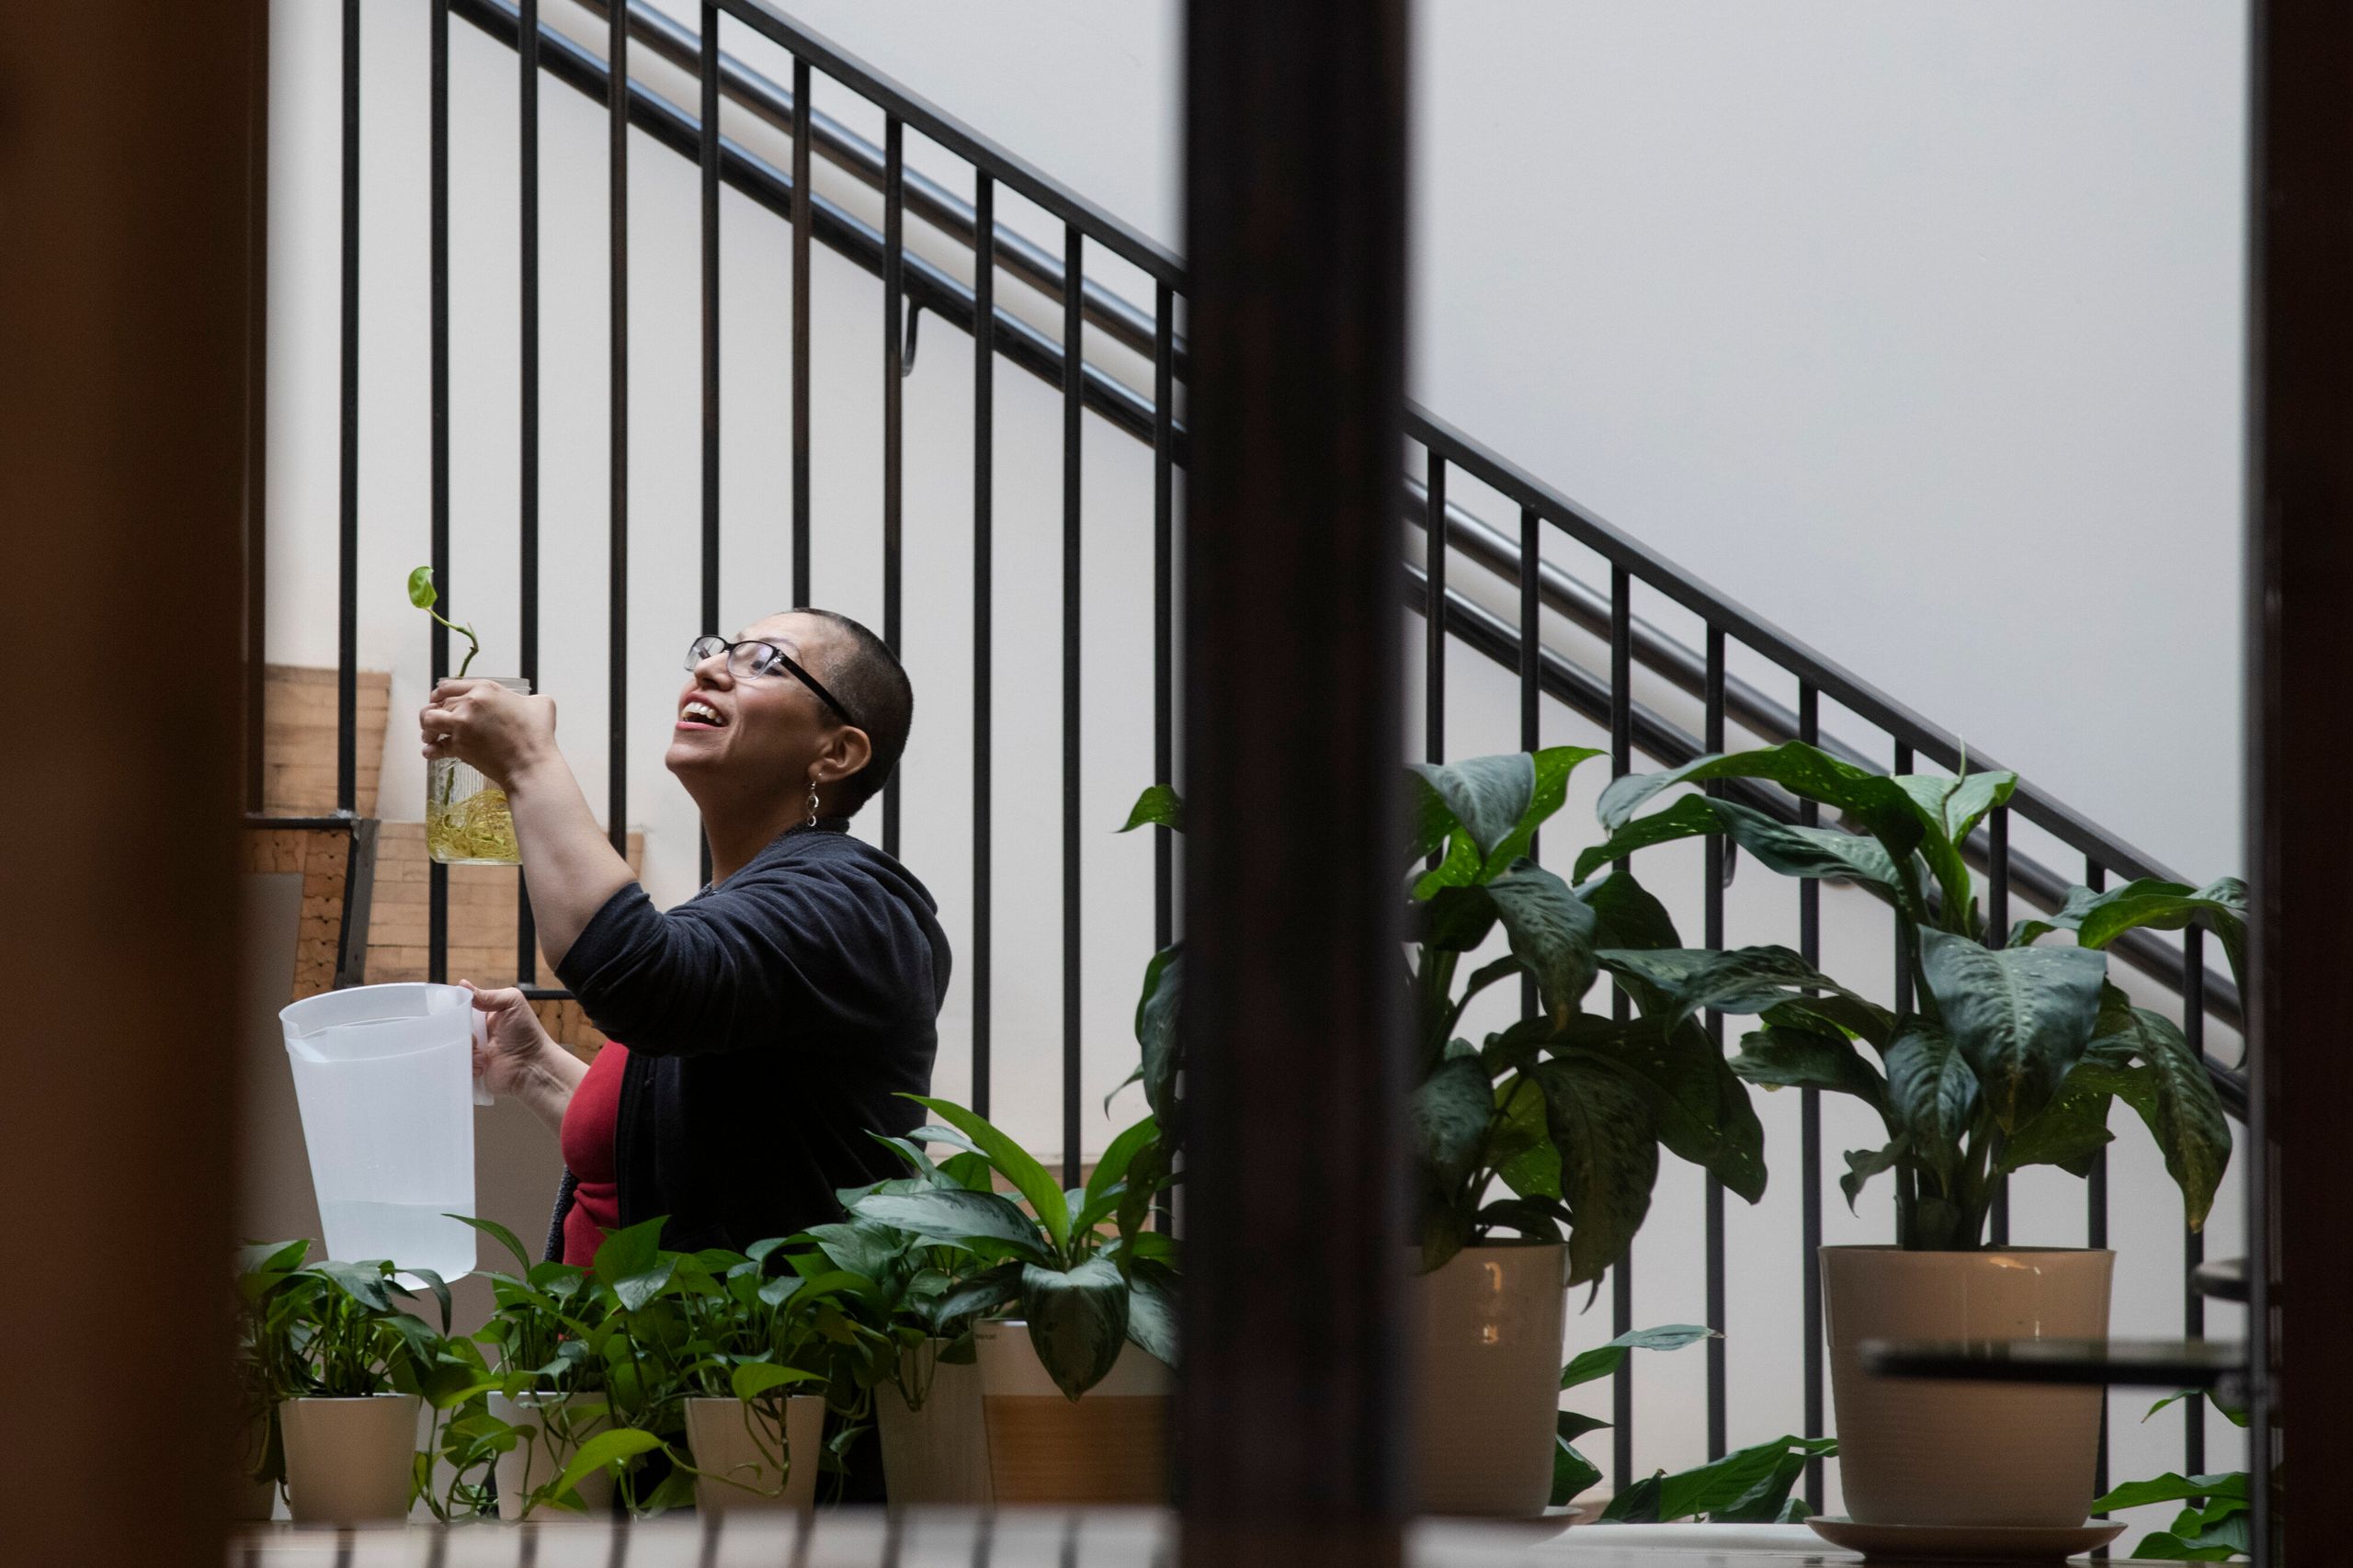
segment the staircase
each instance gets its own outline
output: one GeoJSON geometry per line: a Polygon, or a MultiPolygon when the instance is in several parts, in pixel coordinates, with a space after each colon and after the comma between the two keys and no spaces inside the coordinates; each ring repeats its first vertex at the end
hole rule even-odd
{"type": "MultiPolygon", "coordinates": [[[[649,6],[606,0],[426,0],[432,31],[431,564],[450,585],[449,357],[449,34],[452,17],[514,51],[525,125],[519,194],[522,674],[540,676],[540,92],[547,80],[602,108],[612,165],[607,256],[616,339],[629,341],[629,159],[645,143],[697,165],[700,179],[702,488],[698,534],[702,625],[721,626],[721,355],[732,345],[719,294],[722,191],[750,201],[790,247],[790,481],[767,508],[789,535],[794,602],[810,602],[816,551],[811,475],[830,459],[813,429],[814,277],[827,255],[878,280],[881,441],[880,630],[897,645],[906,635],[908,393],[926,318],[972,339],[971,641],[970,917],[955,937],[970,1022],[971,1099],[984,1114],[1006,1066],[992,1023],[997,987],[1060,988],[1063,1150],[1075,1166],[1084,1142],[1084,934],[1108,891],[1084,875],[1107,827],[1082,810],[1082,589],[1088,550],[1103,542],[1083,516],[1086,431],[1113,430],[1148,458],[1150,513],[1121,525],[1149,567],[1151,755],[1120,787],[1175,778],[1176,474],[1185,467],[1185,345],[1174,327],[1187,278],[1179,257],[761,0],[707,0],[699,37],[649,6]],[[1000,522],[995,435],[1001,363],[1051,390],[1061,410],[1060,669],[1019,671],[1022,684],[1061,681],[1060,800],[1035,804],[1060,836],[1058,909],[1030,911],[1010,942],[992,924],[1000,790],[1011,775],[991,755],[1006,582],[995,576],[1020,521],[1000,522]],[[790,82],[704,46],[723,18],[791,57],[790,82]],[[907,165],[908,131],[973,171],[972,199],[907,165]],[[820,81],[881,121],[880,143],[814,106],[820,81]],[[1026,234],[996,216],[1006,192],[1060,231],[1026,234]],[[1089,273],[1088,259],[1143,284],[1134,299],[1089,273]]],[[[1420,618],[1421,748],[1441,753],[1450,695],[1506,682],[1518,705],[1519,745],[1579,739],[1608,747],[1619,771],[1669,766],[1708,751],[1800,738],[1893,772],[1998,768],[1960,741],[1427,410],[1406,408],[1414,472],[1400,474],[1411,529],[1399,601],[1420,618]],[[1645,598],[1677,607],[1706,628],[1700,646],[1682,642],[1638,612],[1645,598]],[[1779,671],[1794,704],[1730,673],[1733,649],[1779,671]],[[1484,517],[1448,494],[1467,480],[1510,510],[1484,517]],[[1603,569],[1590,582],[1554,559],[1563,540],[1603,569]]],[[[1731,1336],[1706,1367],[1630,1368],[1619,1374],[1612,1481],[1700,1456],[1639,1445],[1654,1420],[1679,1434],[1703,1403],[1716,1447],[1733,1403],[1734,1439],[1825,1429],[1816,1245],[1871,1234],[1823,1200],[1837,1113],[1807,1091],[1767,1113],[1779,1182],[1798,1195],[1736,1216],[1667,1185],[1634,1257],[1610,1281],[1610,1331],[1701,1314],[1731,1336]],[[1792,1300],[1786,1324],[1745,1300],[1733,1312],[1729,1278],[1756,1273],[1759,1297],[1792,1300]]],[[[2079,812],[2025,783],[1967,846],[1989,882],[1991,925],[2056,906],[2072,883],[2177,875],[2079,812]]],[[[338,806],[363,808],[369,783],[358,743],[358,404],[359,206],[356,142],[347,141],[338,806]]],[[[2115,949],[2178,1014],[2192,1043],[2236,1039],[2239,997],[2192,932],[2179,942],[2144,934],[2115,949]]],[[[2019,1239],[2076,1242],[2160,1233],[2172,1193],[2110,1186],[2104,1158],[2082,1197],[2017,1204],[2019,1239]]],[[[610,687],[627,691],[630,551],[658,526],[628,511],[629,359],[611,367],[610,687]]],[[[1785,941],[1815,960],[1824,935],[1887,929],[1861,891],[1808,885],[1768,931],[1741,889],[1741,941],[1785,941]]],[[[2152,1264],[2169,1318],[2143,1331],[2202,1335],[2205,1306],[2181,1281],[2203,1252],[2176,1223],[2175,1253],[2152,1264]]],[[[623,700],[608,714],[608,818],[619,846],[631,824],[623,700]]],[[[425,970],[449,974],[450,878],[437,866],[426,880],[425,970]]],[[[1678,914],[1722,934],[1736,863],[1677,892],[1678,914]]],[[[1150,897],[1152,935],[1163,946],[1174,934],[1174,856],[1159,829],[1150,897]]],[[[2154,1468],[2216,1469],[2196,1408],[2154,1468]]],[[[358,123],[358,5],[346,0],[346,138],[358,123]]],[[[516,915],[514,974],[529,986],[539,973],[527,905],[516,915]]],[[[896,778],[881,804],[881,840],[898,850],[908,810],[896,778]]],[[[1740,799],[1793,822],[1802,807],[1769,786],[1732,786],[1740,799]]],[[[2245,1086],[2234,1066],[2211,1053],[2208,1069],[2234,1114],[2245,1116],[2245,1086]]],[[[1145,619],[1142,596],[1086,613],[1145,619]]],[[[1123,978],[1142,970],[1142,945],[1112,964],[1123,978]]],[[[432,669],[449,668],[445,633],[434,630],[432,669]]],[[[1830,1503],[1818,1464],[1808,1500],[1830,1503]]]]}

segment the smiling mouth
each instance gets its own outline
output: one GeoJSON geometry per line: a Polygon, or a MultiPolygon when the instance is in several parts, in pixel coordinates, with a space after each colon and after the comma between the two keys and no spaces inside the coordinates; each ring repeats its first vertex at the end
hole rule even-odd
{"type": "Polygon", "coordinates": [[[729,721],[710,704],[696,700],[690,700],[680,707],[678,727],[725,728],[729,721]]]}

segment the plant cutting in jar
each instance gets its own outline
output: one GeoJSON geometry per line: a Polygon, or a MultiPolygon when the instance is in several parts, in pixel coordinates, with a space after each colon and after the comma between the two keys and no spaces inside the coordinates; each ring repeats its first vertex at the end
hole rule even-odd
{"type": "Polygon", "coordinates": [[[426,612],[433,620],[467,640],[470,648],[457,673],[457,678],[465,678],[472,662],[479,653],[479,641],[471,625],[460,625],[448,619],[438,612],[438,592],[433,579],[433,569],[428,565],[414,568],[407,580],[407,594],[413,606],[426,612]]]}
{"type": "MultiPolygon", "coordinates": [[[[446,863],[516,864],[520,858],[509,804],[503,790],[453,758],[439,758],[429,764],[426,797],[426,842],[432,858],[446,863]]],[[[410,602],[439,625],[465,638],[470,645],[455,678],[464,679],[480,650],[473,628],[450,621],[437,609],[439,598],[431,566],[419,566],[409,574],[406,586],[410,602]]]]}
{"type": "Polygon", "coordinates": [[[986,1169],[967,1163],[915,1191],[873,1189],[851,1204],[852,1218],[905,1233],[924,1244],[959,1248],[983,1265],[924,1309],[924,1322],[943,1327],[1009,1308],[1026,1323],[1029,1342],[1056,1388],[1074,1402],[1108,1376],[1128,1343],[1171,1367],[1177,1363],[1175,1240],[1147,1227],[1154,1198],[1167,1181],[1156,1121],[1148,1116],[1114,1137],[1084,1187],[1064,1190],[1037,1158],[983,1118],[943,1099],[909,1096],[948,1124],[917,1130],[908,1143],[946,1142],[980,1158],[986,1169]],[[989,1171],[1007,1181],[1022,1201],[993,1190],[989,1171]]]}
{"type": "MultiPolygon", "coordinates": [[[[1572,770],[1599,752],[1563,746],[1407,768],[1409,819],[1404,849],[1415,1139],[1426,1271],[1499,1233],[1568,1243],[1570,1283],[1591,1283],[1625,1253],[1647,1212],[1661,1147],[1705,1169],[1751,1203],[1765,1190],[1761,1130],[1743,1085],[1691,1013],[1678,1011],[1638,973],[1609,965],[1642,1017],[1624,1021],[1584,1009],[1606,950],[1675,949],[1678,941],[1665,909],[1622,868],[1576,888],[1528,856],[1539,828],[1562,807],[1572,770]],[[1538,1010],[1476,1046],[1457,1032],[1473,997],[1522,977],[1534,982],[1538,1010]],[[1506,950],[1463,975],[1462,962],[1500,933],[1506,950]]],[[[1182,954],[1174,947],[1151,960],[1138,1013],[1142,1082],[1156,1111],[1174,1103],[1179,1069],[1175,1021],[1182,986],[1182,954]]],[[[1156,786],[1140,797],[1126,826],[1182,826],[1183,804],[1173,790],[1156,786]]]]}
{"type": "Polygon", "coordinates": [[[1997,1178],[2028,1165],[2052,1164],[2081,1176],[2112,1135],[2106,1125],[2113,1100],[2123,1099],[2146,1122],[2182,1195],[2188,1225],[2201,1226],[2228,1161],[2232,1134],[2204,1062],[2169,1018],[2135,1006],[2107,976],[2106,948],[2128,930],[2200,926],[2216,933],[2235,974],[2245,949],[2245,891],[2234,878],[2200,888],[2146,878],[2102,892],[2076,887],[2056,913],[1987,931],[1961,847],[1985,814],[2007,802],[2017,782],[2011,772],[1887,777],[1795,743],[1767,749],[1702,757],[1673,770],[1617,779],[1602,796],[1598,814],[1612,836],[1580,858],[1579,874],[1667,840],[1720,833],[1781,874],[1847,881],[1879,892],[1893,907],[1917,994],[1900,1013],[1862,998],[1780,946],[1603,953],[1603,962],[1650,989],[1673,1017],[1711,1009],[1759,1017],[1732,1068],[1756,1085],[1808,1087],[1856,1096],[1881,1116],[1888,1139],[1881,1148],[1850,1152],[1841,1184],[1851,1204],[1872,1176],[1894,1173],[1899,1245],[1922,1252],[1980,1248],[1997,1178]],[[1691,793],[1643,816],[1640,810],[1676,786],[1733,779],[1765,781],[1839,814],[1862,831],[1792,824],[1734,799],[1691,793]],[[2075,946],[2039,946],[2039,938],[2062,928],[2075,933],[2075,946]]]}

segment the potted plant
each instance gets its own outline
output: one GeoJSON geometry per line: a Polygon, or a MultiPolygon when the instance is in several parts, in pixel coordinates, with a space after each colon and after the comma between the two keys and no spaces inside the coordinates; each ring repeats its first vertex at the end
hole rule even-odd
{"type": "MultiPolygon", "coordinates": [[[[868,1353],[857,1361],[853,1376],[870,1399],[879,1431],[884,1471],[892,1506],[988,1506],[992,1501],[987,1439],[972,1309],[954,1301],[959,1285],[980,1266],[971,1253],[854,1214],[843,1222],[814,1227],[805,1235],[835,1267],[861,1278],[864,1287],[844,1294],[847,1306],[870,1331],[868,1353]]],[[[906,1195],[936,1190],[986,1192],[993,1189],[989,1165],[976,1153],[961,1153],[938,1165],[912,1140],[877,1136],[908,1164],[910,1176],[839,1192],[846,1210],[875,1193],[906,1195]]]]}
{"type": "Polygon", "coordinates": [[[977,1156],[1023,1200],[953,1178],[916,1191],[877,1190],[857,1198],[851,1216],[908,1233],[924,1244],[957,1247],[984,1264],[938,1301],[936,1322],[1007,1311],[1011,1317],[980,1321],[974,1328],[994,1499],[998,1504],[1152,1504],[1167,1500],[1165,1422],[1176,1357],[1174,1240],[1147,1227],[1152,1200],[1166,1178],[1154,1120],[1148,1116],[1115,1137],[1083,1188],[1064,1191],[1035,1157],[983,1118],[944,1100],[911,1096],[949,1125],[920,1130],[912,1141],[951,1143],[977,1156]]]}
{"type": "MultiPolygon", "coordinates": [[[[413,1297],[387,1261],[321,1264],[274,1270],[266,1312],[252,1324],[251,1356],[268,1379],[262,1386],[275,1404],[282,1435],[285,1482],[292,1517],[301,1522],[356,1522],[404,1518],[415,1494],[422,1380],[436,1359],[443,1336],[397,1304],[413,1297]]],[[[449,1312],[448,1288],[434,1275],[411,1270],[428,1285],[440,1304],[445,1330],[449,1312]]],[[[275,1256],[291,1262],[290,1245],[275,1256]]]]}
{"type": "MultiPolygon", "coordinates": [[[[430,858],[450,864],[515,865],[520,858],[509,802],[503,790],[469,765],[449,756],[428,763],[426,798],[426,842],[430,858]]],[[[406,578],[409,601],[440,626],[466,639],[469,648],[455,678],[465,679],[480,648],[473,628],[450,621],[438,612],[439,593],[430,566],[419,566],[406,578]]],[[[486,676],[509,691],[529,696],[531,683],[518,676],[486,676]]]]}
{"type": "Polygon", "coordinates": [[[2052,1164],[2081,1176],[2106,1142],[2111,1102],[2121,1097],[2147,1122],[2182,1193],[2188,1224],[2201,1224],[2230,1154],[2230,1129],[2200,1060],[2169,1019],[2137,1006],[2107,979],[2105,947],[2128,929],[2200,925],[2216,932],[2235,970],[2244,946],[2245,889],[2229,879],[2203,888],[2143,880],[2100,892],[2078,887],[2054,915],[1988,931],[1961,848],[1982,818],[2010,798],[2011,773],[1887,777],[1854,767],[1808,745],[1702,757],[1678,769],[1616,780],[1598,806],[1611,837],[1580,860],[1587,868],[1674,838],[1722,833],[1771,869],[1861,883],[1890,902],[1917,994],[1900,1012],[1878,1006],[1830,980],[1785,948],[1603,953],[1601,961],[1654,991],[1675,1016],[1710,1008],[1759,1017],[1733,1069],[1757,1085],[1807,1086],[1859,1096],[1882,1119],[1886,1143],[1847,1154],[1849,1203],[1874,1175],[1893,1173],[1897,1242],[1893,1247],[1824,1247],[1822,1259],[1844,1487],[1855,1520],[1887,1525],[2080,1526],[2089,1508],[2100,1403],[2098,1390],[1880,1381],[1859,1371],[1864,1341],[2106,1336],[2112,1254],[2094,1249],[1985,1247],[1985,1221],[1998,1178],[2027,1165],[2052,1164]],[[1694,793],[1643,815],[1641,809],[1675,786],[1726,779],[1765,780],[1829,809],[1862,830],[1791,825],[1734,800],[1694,793]],[[2061,927],[2075,932],[2075,946],[2038,945],[2061,927]]]}
{"type": "MultiPolygon", "coordinates": [[[[1405,865],[1415,1170],[1419,1190],[1417,1397],[1421,1416],[1415,1477],[1423,1511],[1523,1517],[1541,1512],[1551,1490],[1566,1287],[1595,1282],[1625,1254],[1647,1212],[1662,1144],[1753,1203],[1765,1190],[1761,1125],[1720,1051],[1688,1014],[1669,1018],[1654,988],[1618,977],[1641,1016],[1625,1021],[1585,1011],[1602,949],[1673,949],[1678,941],[1665,910],[1622,869],[1576,888],[1528,857],[1538,829],[1562,807],[1574,767],[1599,753],[1567,746],[1409,767],[1405,865]],[[1532,979],[1539,1010],[1475,1045],[1458,1032],[1473,997],[1532,979]],[[1500,934],[1506,950],[1464,973],[1465,960],[1500,934]]],[[[1174,1096],[1180,954],[1155,955],[1138,1013],[1142,1079],[1156,1108],[1174,1096]]],[[[1128,824],[1182,825],[1182,801],[1160,787],[1140,799],[1128,824]]]]}

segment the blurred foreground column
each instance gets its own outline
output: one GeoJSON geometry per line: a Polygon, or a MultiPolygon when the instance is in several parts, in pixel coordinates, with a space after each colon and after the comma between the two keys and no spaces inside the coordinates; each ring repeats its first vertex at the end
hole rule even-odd
{"type": "Polygon", "coordinates": [[[76,0],[9,7],[0,48],[0,498],[7,606],[0,619],[0,995],[6,999],[0,1161],[11,1265],[0,1299],[0,1473],[12,1478],[0,1553],[9,1563],[213,1567],[223,1560],[231,1423],[228,1365],[231,1051],[245,388],[249,85],[257,64],[255,4],[76,0]]]}
{"type": "Polygon", "coordinates": [[[1406,1425],[1401,1051],[1399,660],[1406,51],[1404,0],[1191,0],[1187,15],[1187,235],[1190,289],[1189,463],[1184,564],[1187,986],[1183,1020],[1189,1101],[1184,1390],[1178,1447],[1188,1568],[1392,1563],[1398,1558],[1406,1425]]]}
{"type": "Polygon", "coordinates": [[[2251,1351],[2268,1378],[2253,1404],[2256,1435],[2278,1421],[2279,1448],[2254,1443],[2256,1523],[2273,1564],[2338,1563],[2345,1553],[2325,1527],[2335,1479],[2353,1467],[2353,1428],[2343,1409],[2353,1390],[2353,1250],[2345,1244],[2346,1133],[2353,1119],[2353,1055],[2347,1052],[2343,970],[2352,944],[2353,816],[2346,811],[2346,750],[2353,727],[2353,13],[2339,0],[2272,0],[2254,6],[2250,304],[2247,781],[2254,976],[2247,1011],[2252,1094],[2245,1183],[2249,1199],[2251,1351]],[[2298,1527],[2279,1553],[2277,1466],[2292,1451],[2298,1527]]]}

